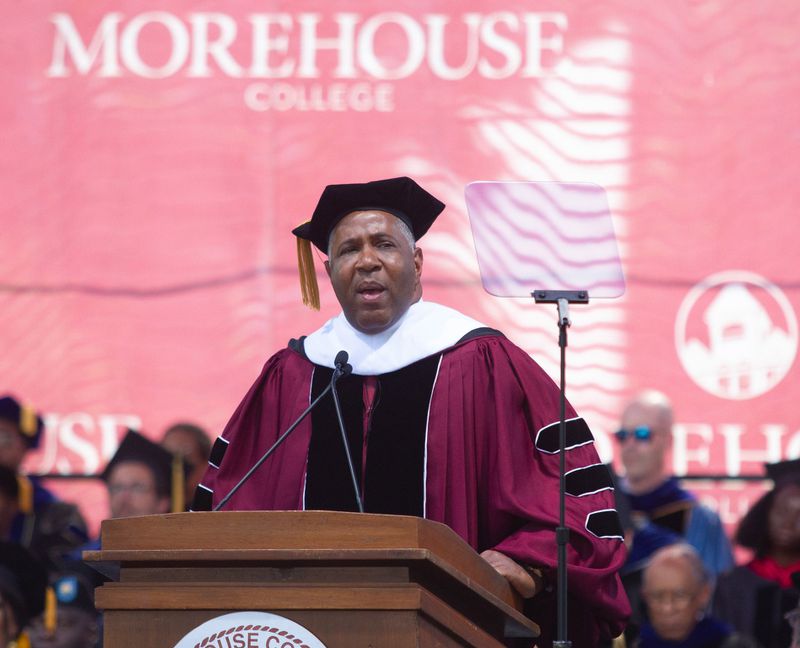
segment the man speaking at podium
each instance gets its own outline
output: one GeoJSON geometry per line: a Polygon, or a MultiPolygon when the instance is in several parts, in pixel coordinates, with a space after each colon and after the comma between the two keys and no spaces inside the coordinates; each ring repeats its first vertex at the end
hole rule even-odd
{"type": "MultiPolygon", "coordinates": [[[[212,449],[209,468],[197,492],[194,510],[208,510],[226,496],[272,444],[329,384],[346,351],[353,370],[336,384],[353,467],[351,475],[333,398],[325,396],[280,447],[224,505],[227,510],[357,510],[356,484],[366,512],[420,516],[449,525],[529,600],[525,610],[543,629],[537,646],[550,646],[555,624],[555,584],[559,486],[559,388],[525,352],[497,332],[449,308],[422,300],[423,252],[416,245],[445,206],[408,177],[362,183],[326,186],[310,221],[295,229],[305,302],[320,307],[309,243],[328,255],[325,267],[343,312],[313,333],[294,341],[270,358],[212,449]]],[[[618,636],[630,609],[616,573],[626,559],[608,471],[599,461],[588,425],[568,405],[566,454],[569,585],[569,637],[576,646],[594,646],[599,638],[618,636]]]]}

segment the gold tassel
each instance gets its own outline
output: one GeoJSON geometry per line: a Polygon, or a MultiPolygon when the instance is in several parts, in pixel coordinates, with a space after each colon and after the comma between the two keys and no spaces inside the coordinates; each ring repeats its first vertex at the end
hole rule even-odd
{"type": "Polygon", "coordinates": [[[53,636],[57,628],[57,602],[55,592],[53,587],[47,587],[45,595],[44,626],[45,630],[49,636],[53,636]]]}
{"type": "Polygon", "coordinates": [[[302,298],[304,304],[309,307],[315,310],[320,310],[320,304],[319,287],[317,281],[310,241],[297,237],[297,247],[298,265],[302,298]]]}
{"type": "Polygon", "coordinates": [[[18,489],[18,505],[20,513],[27,515],[33,511],[33,486],[31,481],[25,475],[17,475],[18,489]]]}
{"type": "Polygon", "coordinates": [[[19,635],[16,641],[12,641],[9,645],[13,648],[31,648],[31,644],[28,635],[24,632],[19,635]]]}
{"type": "Polygon", "coordinates": [[[185,496],[184,473],[184,465],[183,456],[174,453],[172,462],[171,495],[172,506],[171,510],[173,513],[185,511],[185,496]]]}
{"type": "Polygon", "coordinates": [[[20,412],[20,419],[19,423],[22,434],[31,438],[35,436],[37,429],[36,413],[32,408],[26,405],[22,405],[20,412]]]}

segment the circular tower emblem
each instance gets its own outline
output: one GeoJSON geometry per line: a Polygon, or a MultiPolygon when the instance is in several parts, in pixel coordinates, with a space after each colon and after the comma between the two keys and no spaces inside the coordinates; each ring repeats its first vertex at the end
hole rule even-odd
{"type": "Polygon", "coordinates": [[[789,301],[780,289],[759,275],[743,271],[726,271],[708,277],[690,289],[679,308],[675,326],[675,340],[677,352],[684,369],[696,384],[711,394],[727,399],[740,400],[753,398],[769,391],[785,377],[794,362],[798,345],[798,330],[797,319],[789,301]]]}

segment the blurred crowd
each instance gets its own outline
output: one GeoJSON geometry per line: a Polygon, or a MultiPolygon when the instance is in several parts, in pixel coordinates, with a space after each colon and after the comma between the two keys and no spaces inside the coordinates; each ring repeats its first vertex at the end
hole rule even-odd
{"type": "MultiPolygon", "coordinates": [[[[667,455],[672,442],[673,408],[665,394],[648,390],[636,396],[623,410],[616,436],[623,474],[615,478],[615,496],[626,534],[628,561],[620,574],[634,613],[624,635],[616,639],[612,646],[710,648],[800,648],[800,607],[800,459],[766,465],[767,475],[774,485],[742,518],[732,539],[727,535],[719,517],[668,471],[667,455]],[[747,549],[751,558],[736,566],[733,546],[747,549]]],[[[0,648],[89,648],[102,645],[102,618],[94,608],[94,590],[104,579],[81,560],[82,551],[100,548],[100,538],[90,538],[79,508],[48,491],[38,478],[20,472],[26,453],[38,446],[44,424],[36,411],[10,396],[0,397],[0,648]]],[[[210,451],[210,438],[204,429],[192,423],[177,423],[164,431],[159,444],[130,430],[101,474],[108,492],[110,519],[185,510],[204,472],[210,451]]]]}
{"type": "MultiPolygon", "coordinates": [[[[76,504],[62,501],[46,488],[40,478],[23,474],[21,467],[27,453],[39,446],[44,427],[41,415],[12,396],[0,397],[0,648],[91,648],[102,645],[102,618],[94,607],[94,591],[105,579],[82,560],[83,551],[100,549],[100,538],[89,538],[86,524],[76,504]]],[[[127,432],[101,475],[108,493],[109,519],[184,511],[205,469],[210,451],[209,435],[199,425],[182,422],[169,426],[158,444],[134,431],[127,432]]]]}

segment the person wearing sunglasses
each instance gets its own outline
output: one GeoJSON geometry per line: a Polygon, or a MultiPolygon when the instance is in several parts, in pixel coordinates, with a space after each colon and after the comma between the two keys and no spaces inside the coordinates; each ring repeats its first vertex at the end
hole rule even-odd
{"type": "Polygon", "coordinates": [[[700,503],[694,495],[683,488],[669,470],[668,458],[672,445],[673,408],[669,398],[659,391],[647,390],[638,394],[627,404],[622,413],[619,430],[615,434],[619,456],[624,469],[624,475],[616,485],[617,509],[629,511],[628,524],[629,554],[622,572],[622,579],[633,610],[631,625],[635,626],[642,621],[641,583],[642,571],[650,558],[658,549],[682,541],[694,547],[711,578],[733,566],[733,556],[730,543],[719,517],[715,512],[700,503]]]}

